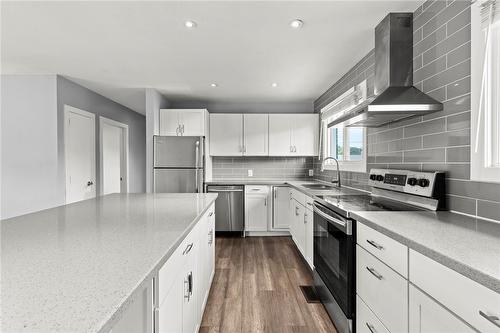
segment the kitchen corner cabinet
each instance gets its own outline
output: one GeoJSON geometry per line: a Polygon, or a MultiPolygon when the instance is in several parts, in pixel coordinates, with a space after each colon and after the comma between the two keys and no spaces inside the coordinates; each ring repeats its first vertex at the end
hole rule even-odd
{"type": "Polygon", "coordinates": [[[269,186],[245,186],[245,231],[255,232],[254,231],[262,232],[268,231],[269,201],[269,186]]]}
{"type": "Polygon", "coordinates": [[[206,131],[205,125],[206,123],[207,113],[208,113],[206,109],[160,109],[160,117],[159,134],[166,136],[206,136],[206,131]]]}
{"type": "Polygon", "coordinates": [[[215,272],[214,231],[215,222],[214,205],[212,205],[171,256],[165,264],[161,267],[155,280],[156,284],[155,307],[154,314],[155,332],[170,333],[174,332],[185,333],[192,333],[197,332],[200,326],[210,287],[215,272]]]}
{"type": "Polygon", "coordinates": [[[268,156],[268,114],[210,114],[210,154],[213,156],[268,156]]]}
{"type": "Polygon", "coordinates": [[[269,156],[314,156],[318,155],[319,127],[319,118],[318,114],[269,114],[269,156]]]}

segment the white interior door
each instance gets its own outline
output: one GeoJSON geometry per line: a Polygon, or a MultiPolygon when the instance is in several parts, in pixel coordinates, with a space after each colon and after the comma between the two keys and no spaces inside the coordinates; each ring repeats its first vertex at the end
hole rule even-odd
{"type": "Polygon", "coordinates": [[[117,193],[121,193],[122,144],[122,135],[123,130],[119,127],[114,126],[104,123],[102,127],[102,152],[103,176],[102,180],[103,188],[103,194],[117,193]]]}
{"type": "Polygon", "coordinates": [[[94,114],[65,105],[65,155],[66,177],[66,202],[70,203],[95,197],[96,193],[95,174],[95,118],[94,114]]]}

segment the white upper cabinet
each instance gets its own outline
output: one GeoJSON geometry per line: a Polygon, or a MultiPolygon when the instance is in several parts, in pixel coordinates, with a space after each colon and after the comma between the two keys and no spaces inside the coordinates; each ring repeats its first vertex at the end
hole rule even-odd
{"type": "Polygon", "coordinates": [[[242,156],[243,152],[243,114],[210,114],[210,154],[214,156],[242,156]]]}
{"type": "Polygon", "coordinates": [[[269,114],[244,114],[243,117],[243,144],[243,154],[247,156],[266,156],[269,154],[268,149],[268,139],[269,133],[268,128],[268,124],[269,114]]]}
{"type": "Polygon", "coordinates": [[[274,156],[288,156],[293,155],[292,149],[291,138],[291,120],[289,114],[269,114],[269,155],[274,156]]]}
{"type": "Polygon", "coordinates": [[[171,136],[205,136],[205,126],[207,114],[207,109],[160,109],[160,125],[159,127],[160,135],[171,136]]]}
{"type": "Polygon", "coordinates": [[[291,115],[292,124],[292,145],[294,148],[294,154],[300,156],[313,156],[318,155],[319,127],[319,114],[297,114],[295,115],[291,115]]]}
{"type": "Polygon", "coordinates": [[[314,156],[318,155],[319,122],[318,114],[269,114],[269,155],[274,156],[314,156]]]}

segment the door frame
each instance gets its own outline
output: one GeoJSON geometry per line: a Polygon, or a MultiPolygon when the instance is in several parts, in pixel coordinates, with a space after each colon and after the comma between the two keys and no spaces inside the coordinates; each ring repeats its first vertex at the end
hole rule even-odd
{"type": "MultiPolygon", "coordinates": [[[[92,120],[91,138],[92,154],[92,171],[91,171],[94,184],[97,188],[96,171],[95,130],[95,114],[66,104],[64,106],[64,162],[65,184],[65,202],[68,202],[68,171],[67,169],[68,165],[67,161],[68,157],[68,132],[69,134],[68,125],[69,117],[70,113],[78,114],[78,115],[91,118],[92,120]]],[[[95,196],[97,196],[97,189],[95,192],[95,196]]]]}
{"type": "MultiPolygon", "coordinates": [[[[126,124],[101,116],[99,118],[99,162],[99,173],[102,185],[104,184],[103,177],[103,124],[121,128],[123,133],[122,137],[121,156],[121,163],[125,170],[123,172],[122,178],[121,189],[122,193],[129,193],[129,126],[126,124]]],[[[100,186],[99,191],[99,195],[104,195],[104,186],[100,186]]]]}

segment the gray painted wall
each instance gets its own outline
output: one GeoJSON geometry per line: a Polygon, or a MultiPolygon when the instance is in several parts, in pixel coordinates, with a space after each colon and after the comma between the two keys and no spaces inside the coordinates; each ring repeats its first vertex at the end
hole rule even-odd
{"type": "Polygon", "coordinates": [[[185,108],[206,109],[210,112],[215,113],[313,113],[314,111],[313,102],[290,103],[284,102],[273,102],[275,103],[267,102],[249,102],[245,103],[239,102],[199,102],[195,101],[191,102],[183,101],[172,101],[170,107],[173,108],[185,108]]]}
{"type": "Polygon", "coordinates": [[[64,189],[64,142],[63,138],[64,122],[64,105],[68,105],[96,114],[96,175],[97,193],[100,193],[100,186],[101,182],[99,172],[100,157],[99,150],[100,143],[99,136],[99,115],[125,124],[129,125],[129,192],[145,192],[146,188],[146,174],[145,170],[146,150],[146,125],[145,116],[139,114],[126,107],[75,83],[61,76],[57,76],[57,117],[58,137],[61,138],[58,142],[59,162],[60,177],[62,177],[62,185],[64,189]]]}
{"type": "Polygon", "coordinates": [[[0,217],[3,219],[61,205],[65,203],[65,196],[59,185],[57,140],[56,75],[1,75],[1,202],[0,217]]]}
{"type": "MultiPolygon", "coordinates": [[[[379,128],[373,128],[368,130],[368,169],[375,167],[423,170],[441,170],[447,172],[448,196],[449,208],[456,211],[500,221],[500,184],[470,181],[470,56],[471,52],[470,39],[470,1],[456,1],[427,1],[414,12],[414,85],[444,103],[444,110],[425,116],[401,121],[379,128]]],[[[318,111],[347,89],[367,78],[369,84],[373,90],[374,60],[373,51],[366,56],[360,55],[361,61],[351,69],[329,89],[314,102],[315,110],[318,111]]],[[[346,181],[356,186],[363,186],[367,180],[367,174],[344,172],[342,176],[346,181]]],[[[327,171],[320,177],[329,180],[332,176],[332,172],[327,171]]],[[[316,169],[319,173],[319,165],[315,164],[316,169]]]]}

